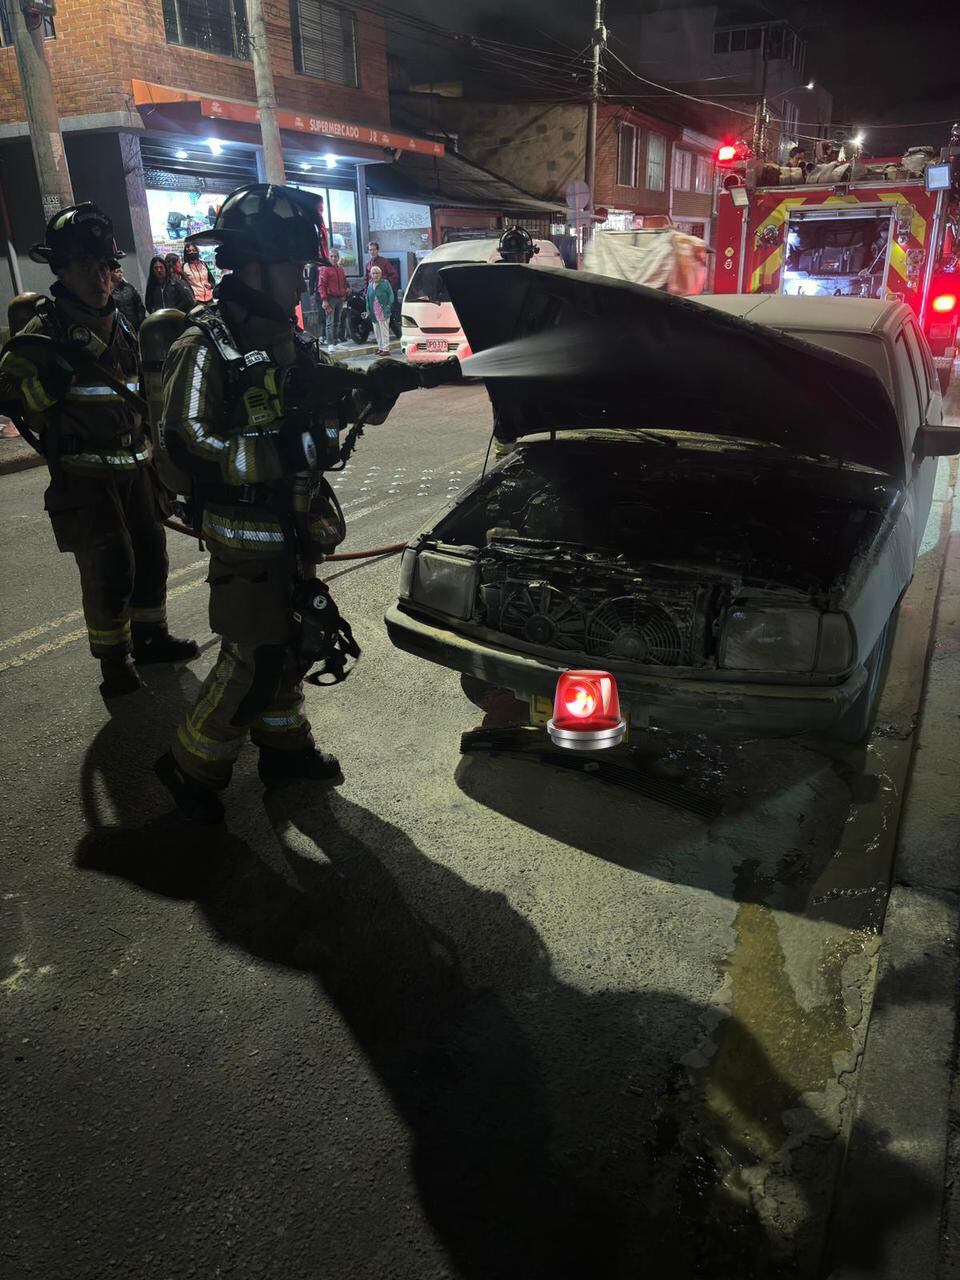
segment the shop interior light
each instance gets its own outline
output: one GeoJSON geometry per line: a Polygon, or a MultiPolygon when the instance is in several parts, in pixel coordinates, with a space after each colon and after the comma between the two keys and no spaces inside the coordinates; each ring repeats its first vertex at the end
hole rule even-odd
{"type": "Polygon", "coordinates": [[[331,169],[335,168],[337,161],[337,157],[332,153],[327,153],[325,156],[326,168],[331,169]]]}
{"type": "Polygon", "coordinates": [[[931,304],[932,310],[941,314],[946,314],[955,310],[957,306],[957,294],[945,293],[935,297],[931,304]]]}
{"type": "Polygon", "coordinates": [[[626,724],[621,715],[617,687],[613,676],[607,672],[596,670],[570,670],[560,674],[556,688],[553,717],[547,724],[549,737],[555,745],[574,750],[595,750],[618,745],[624,737],[626,724]]]}
{"type": "Polygon", "coordinates": [[[181,147],[180,149],[176,150],[175,155],[178,160],[184,160],[188,159],[189,152],[181,147]]]}
{"type": "Polygon", "coordinates": [[[218,156],[222,153],[223,147],[221,141],[217,138],[211,137],[206,140],[206,144],[213,155],[218,156]]]}

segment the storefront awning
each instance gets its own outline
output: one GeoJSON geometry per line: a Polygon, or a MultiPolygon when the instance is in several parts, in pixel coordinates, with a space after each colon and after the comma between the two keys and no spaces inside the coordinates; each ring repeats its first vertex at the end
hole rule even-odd
{"type": "Polygon", "coordinates": [[[547,214],[566,213],[564,204],[541,200],[523,191],[506,180],[456,154],[442,152],[435,155],[403,153],[394,164],[372,167],[366,171],[367,190],[371,195],[429,205],[434,208],[469,208],[500,211],[547,214]]]}
{"type": "MultiPolygon", "coordinates": [[[[193,92],[134,79],[132,83],[134,103],[148,128],[194,133],[210,129],[210,122],[224,122],[218,127],[227,129],[227,135],[239,141],[249,141],[259,134],[259,113],[256,104],[228,99],[206,97],[193,92]]],[[[427,157],[442,157],[444,150],[443,143],[356,123],[279,109],[277,115],[280,130],[296,136],[296,145],[304,147],[309,136],[329,147],[333,141],[339,150],[359,160],[383,162],[385,149],[427,157]]]]}

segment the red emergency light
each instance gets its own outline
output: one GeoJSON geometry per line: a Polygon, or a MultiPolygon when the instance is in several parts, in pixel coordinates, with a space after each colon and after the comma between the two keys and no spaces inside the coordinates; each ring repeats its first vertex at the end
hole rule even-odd
{"type": "Polygon", "coordinates": [[[935,297],[931,303],[932,310],[940,314],[946,314],[955,310],[957,306],[957,295],[952,293],[945,293],[935,297]]]}
{"type": "Polygon", "coordinates": [[[726,164],[735,161],[738,157],[738,148],[732,144],[724,144],[717,150],[716,160],[718,164],[726,164]]]}
{"type": "Polygon", "coordinates": [[[555,695],[554,714],[547,727],[551,741],[556,745],[575,750],[594,750],[618,745],[624,737],[626,724],[621,715],[617,686],[613,676],[606,672],[597,670],[571,670],[560,674],[555,695]]]}

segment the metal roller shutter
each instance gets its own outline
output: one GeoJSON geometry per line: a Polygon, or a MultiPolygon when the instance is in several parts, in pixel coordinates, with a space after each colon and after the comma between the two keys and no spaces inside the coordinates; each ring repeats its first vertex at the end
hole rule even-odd
{"type": "Polygon", "coordinates": [[[299,68],[303,73],[320,79],[350,87],[357,87],[357,66],[354,14],[348,10],[316,0],[297,0],[297,10],[299,41],[298,58],[299,68]]]}

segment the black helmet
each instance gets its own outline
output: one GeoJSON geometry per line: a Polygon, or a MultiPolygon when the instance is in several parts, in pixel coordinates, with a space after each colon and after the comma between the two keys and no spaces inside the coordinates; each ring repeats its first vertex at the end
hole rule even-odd
{"type": "Polygon", "coordinates": [[[55,272],[67,265],[73,257],[89,256],[105,261],[120,259],[126,255],[118,249],[114,238],[112,221],[93,203],[85,202],[59,211],[48,221],[44,243],[32,245],[28,255],[34,262],[45,263],[55,272]]]}
{"type": "Polygon", "coordinates": [[[186,237],[185,244],[217,243],[220,247],[217,254],[217,265],[232,269],[250,262],[318,262],[329,265],[321,250],[321,227],[317,196],[284,186],[265,184],[252,184],[238,188],[225,198],[212,229],[186,237]]]}
{"type": "Polygon", "coordinates": [[[524,227],[514,224],[504,231],[499,240],[498,249],[501,261],[507,262],[528,263],[534,255],[539,252],[539,246],[535,245],[529,233],[524,227]]]}

